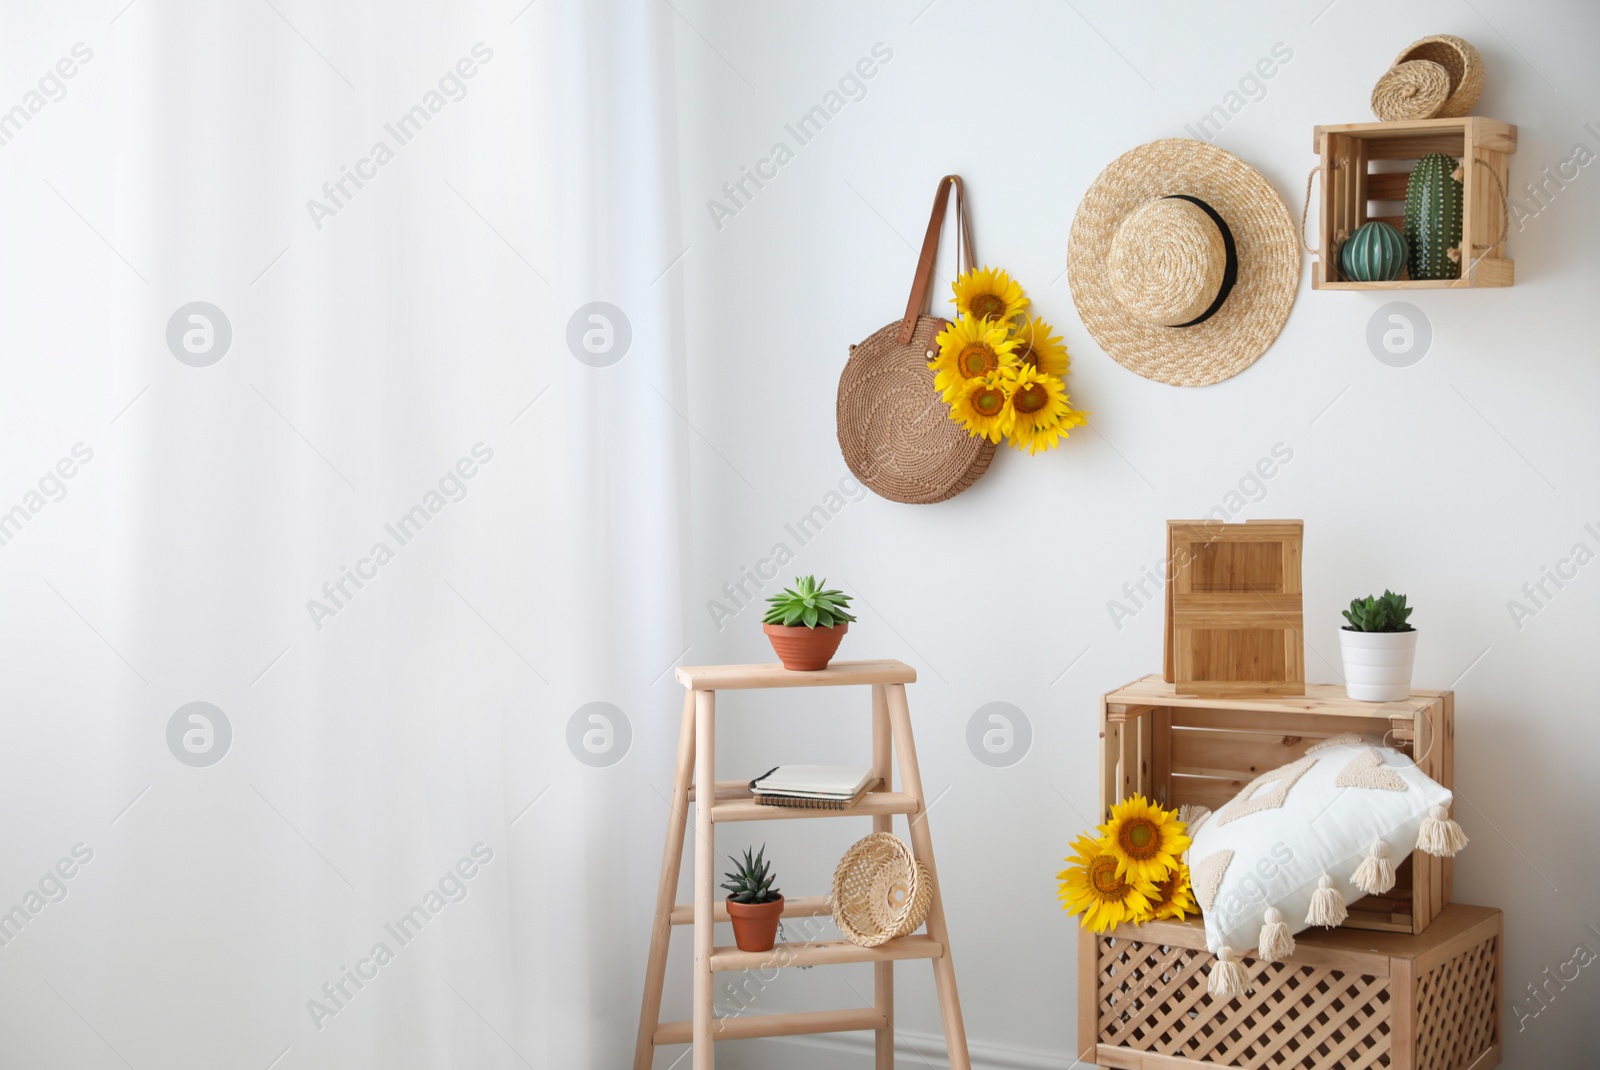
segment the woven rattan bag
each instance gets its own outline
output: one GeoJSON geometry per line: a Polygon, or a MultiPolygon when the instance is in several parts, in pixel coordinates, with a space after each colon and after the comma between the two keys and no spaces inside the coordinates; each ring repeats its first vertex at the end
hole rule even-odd
{"type": "Polygon", "coordinates": [[[973,484],[988,468],[996,446],[983,437],[972,437],[949,417],[948,407],[934,387],[935,373],[926,366],[936,353],[935,336],[948,325],[944,319],[926,314],[936,255],[952,186],[956,197],[958,274],[975,266],[961,177],[949,174],[940,180],[905,315],[852,347],[840,380],[837,401],[837,436],[846,463],[858,480],[883,498],[909,504],[927,504],[947,500],[973,484]]]}

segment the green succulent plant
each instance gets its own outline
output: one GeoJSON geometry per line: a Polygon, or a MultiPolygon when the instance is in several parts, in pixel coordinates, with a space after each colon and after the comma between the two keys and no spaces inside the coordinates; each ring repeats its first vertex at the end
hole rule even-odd
{"type": "Polygon", "coordinates": [[[797,578],[795,588],[786,588],[779,594],[768,597],[769,606],[762,623],[789,626],[802,625],[809,628],[828,627],[857,620],[847,609],[852,599],[838,590],[825,589],[826,579],[820,585],[813,575],[797,578]]]}
{"type": "Polygon", "coordinates": [[[1353,599],[1349,609],[1343,611],[1343,615],[1348,621],[1347,630],[1362,632],[1404,632],[1416,630],[1406,622],[1412,611],[1406,604],[1406,596],[1396,594],[1386,589],[1382,596],[1353,599]]]}
{"type": "Polygon", "coordinates": [[[764,844],[753,858],[750,849],[746,850],[742,861],[736,856],[728,856],[737,868],[723,875],[729,879],[720,886],[730,891],[730,899],[734,902],[744,904],[760,904],[772,902],[782,897],[780,890],[772,886],[775,876],[770,870],[770,863],[764,860],[764,844]]]}

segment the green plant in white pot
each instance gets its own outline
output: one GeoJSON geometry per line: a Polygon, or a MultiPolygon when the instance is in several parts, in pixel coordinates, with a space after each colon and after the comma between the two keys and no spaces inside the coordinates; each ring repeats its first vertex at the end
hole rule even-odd
{"type": "Polygon", "coordinates": [[[1401,700],[1409,697],[1415,654],[1417,632],[1407,621],[1413,609],[1406,604],[1406,597],[1386,590],[1381,597],[1356,598],[1343,614],[1349,623],[1341,630],[1341,649],[1348,697],[1355,700],[1380,702],[1401,700]]]}

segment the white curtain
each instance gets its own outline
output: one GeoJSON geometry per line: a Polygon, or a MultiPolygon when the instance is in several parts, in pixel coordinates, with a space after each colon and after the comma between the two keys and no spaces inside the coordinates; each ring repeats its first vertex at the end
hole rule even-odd
{"type": "Polygon", "coordinates": [[[102,5],[4,5],[0,145],[0,593],[0,677],[6,684],[0,803],[10,820],[0,846],[0,1066],[423,1068],[615,1067],[628,1060],[660,837],[679,697],[668,669],[682,654],[680,537],[686,494],[672,118],[668,9],[645,0],[355,4],[117,0],[102,5]]]}

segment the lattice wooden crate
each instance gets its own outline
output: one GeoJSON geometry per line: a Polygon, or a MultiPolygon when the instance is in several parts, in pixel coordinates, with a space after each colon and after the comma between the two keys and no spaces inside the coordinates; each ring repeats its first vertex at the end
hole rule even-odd
{"type": "MultiPolygon", "coordinates": [[[[1338,685],[1308,684],[1304,696],[1225,698],[1176,694],[1174,686],[1153,675],[1102,696],[1102,821],[1114,803],[1138,793],[1170,808],[1192,803],[1218,810],[1261,774],[1299,759],[1320,740],[1346,732],[1361,732],[1412,757],[1422,771],[1444,787],[1453,789],[1454,753],[1453,692],[1415,691],[1405,700],[1381,704],[1351,700],[1338,685]]],[[[1346,927],[1420,934],[1450,901],[1453,860],[1417,853],[1398,866],[1396,886],[1382,896],[1366,896],[1350,905],[1346,927]]]]}
{"type": "Polygon", "coordinates": [[[1270,964],[1242,957],[1252,988],[1244,997],[1223,1002],[1207,994],[1206,974],[1216,960],[1205,950],[1204,929],[1196,920],[1123,926],[1099,936],[1080,930],[1079,995],[1080,1061],[1118,1070],[1178,1070],[1223,1067],[1316,1070],[1486,1070],[1500,1061],[1502,915],[1498,910],[1455,903],[1421,936],[1341,930],[1302,933],[1292,959],[1270,964]]]}

